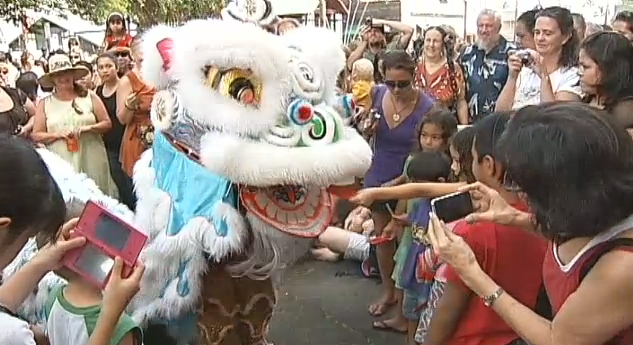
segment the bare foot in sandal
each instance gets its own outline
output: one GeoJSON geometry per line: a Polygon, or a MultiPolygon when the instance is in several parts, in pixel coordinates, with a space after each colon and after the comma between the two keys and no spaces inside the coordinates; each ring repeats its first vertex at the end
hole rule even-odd
{"type": "Polygon", "coordinates": [[[370,315],[376,317],[384,315],[387,311],[397,303],[397,299],[393,296],[382,296],[377,302],[370,305],[368,309],[370,315]]]}
{"type": "Polygon", "coordinates": [[[405,319],[400,320],[397,316],[393,318],[384,320],[374,321],[372,325],[373,328],[380,331],[384,331],[400,333],[407,333],[407,320],[405,319]]]}

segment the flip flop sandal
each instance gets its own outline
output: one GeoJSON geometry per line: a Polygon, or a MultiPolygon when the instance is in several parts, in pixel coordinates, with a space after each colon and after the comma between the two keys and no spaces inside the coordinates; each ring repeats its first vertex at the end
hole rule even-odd
{"type": "Polygon", "coordinates": [[[407,330],[402,330],[395,328],[387,323],[384,319],[380,321],[374,321],[372,324],[372,328],[379,331],[389,332],[400,333],[398,334],[403,334],[407,333],[407,330]]]}
{"type": "Polygon", "coordinates": [[[371,261],[369,259],[365,260],[361,263],[361,269],[362,275],[366,278],[378,278],[380,277],[379,270],[375,267],[373,266],[371,261]]]}

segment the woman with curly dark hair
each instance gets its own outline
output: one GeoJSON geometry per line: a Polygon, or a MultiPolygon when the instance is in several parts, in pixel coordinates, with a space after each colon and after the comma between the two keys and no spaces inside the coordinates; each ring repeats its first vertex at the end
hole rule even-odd
{"type": "Polygon", "coordinates": [[[624,35],[614,32],[600,32],[588,36],[582,43],[579,55],[579,65],[580,85],[586,96],[584,101],[593,106],[604,109],[613,114],[618,122],[633,134],[633,114],[631,110],[633,106],[633,47],[624,35]]]}
{"type": "Polygon", "coordinates": [[[416,70],[416,86],[425,91],[438,102],[437,104],[453,111],[461,125],[467,125],[469,121],[468,105],[465,99],[466,87],[463,72],[458,64],[454,63],[454,40],[444,28],[438,26],[434,26],[425,30],[423,34],[423,43],[421,55],[418,62],[416,70]]]}

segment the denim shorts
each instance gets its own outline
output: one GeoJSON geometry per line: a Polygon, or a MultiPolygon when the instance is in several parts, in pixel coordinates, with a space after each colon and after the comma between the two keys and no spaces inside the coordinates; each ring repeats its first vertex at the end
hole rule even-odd
{"type": "Polygon", "coordinates": [[[413,291],[405,289],[403,292],[403,301],[402,305],[403,311],[403,316],[410,321],[419,321],[423,307],[428,301],[429,293],[420,293],[413,291]]]}

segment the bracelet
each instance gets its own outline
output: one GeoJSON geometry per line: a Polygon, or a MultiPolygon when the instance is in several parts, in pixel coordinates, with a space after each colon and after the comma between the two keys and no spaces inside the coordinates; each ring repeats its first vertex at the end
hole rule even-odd
{"type": "Polygon", "coordinates": [[[506,292],[502,289],[504,288],[499,287],[495,292],[490,295],[482,297],[483,301],[483,302],[486,307],[491,307],[497,299],[505,293],[506,292]]]}

